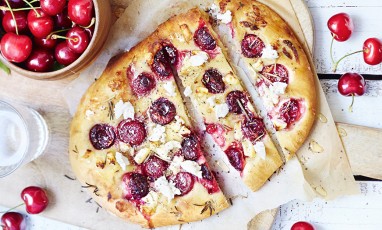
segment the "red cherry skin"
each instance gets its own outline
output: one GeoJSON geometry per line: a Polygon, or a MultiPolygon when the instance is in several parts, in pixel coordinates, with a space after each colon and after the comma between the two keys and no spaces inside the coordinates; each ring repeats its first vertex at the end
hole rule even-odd
{"type": "Polygon", "coordinates": [[[83,26],[89,26],[91,22],[93,15],[93,8],[94,8],[92,0],[69,0],[68,5],[68,15],[71,20],[77,24],[83,26]]]}
{"type": "Polygon", "coordinates": [[[331,17],[328,21],[327,25],[333,36],[335,40],[341,42],[345,41],[349,39],[354,29],[354,26],[352,21],[349,15],[345,13],[340,13],[331,17]]]}
{"type": "MultiPolygon", "coordinates": [[[[22,0],[8,0],[9,4],[10,5],[12,9],[21,8],[25,6],[25,2],[22,0]]],[[[5,1],[4,2],[5,4],[5,1]]],[[[6,7],[6,4],[5,5],[6,7]]]]}
{"type": "Polygon", "coordinates": [[[21,193],[21,197],[24,202],[26,206],[26,211],[30,214],[36,214],[40,213],[45,210],[49,203],[49,200],[47,195],[44,189],[41,188],[36,186],[32,186],[25,188],[21,193]]]}
{"type": "Polygon", "coordinates": [[[303,221],[299,221],[292,225],[291,230],[314,230],[313,224],[312,226],[310,223],[303,221]]]}
{"type": "Polygon", "coordinates": [[[26,228],[26,223],[24,218],[22,214],[15,212],[6,212],[1,218],[1,225],[3,230],[25,230],[26,228]]]}
{"type": "Polygon", "coordinates": [[[377,65],[381,63],[382,61],[382,45],[381,41],[377,38],[369,38],[364,42],[363,47],[363,56],[365,63],[369,64],[370,65],[377,65]]]}
{"type": "Polygon", "coordinates": [[[54,49],[57,43],[57,40],[55,39],[48,38],[50,39],[44,38],[36,38],[35,36],[34,40],[34,44],[40,48],[45,49],[50,49],[48,50],[54,49]]]}
{"type": "Polygon", "coordinates": [[[72,22],[69,18],[68,15],[68,11],[66,6],[61,13],[59,13],[53,17],[55,26],[58,29],[64,29],[71,28],[72,26],[72,22]]]}
{"type": "Polygon", "coordinates": [[[13,12],[14,16],[16,20],[16,24],[15,21],[14,22],[13,17],[10,11],[7,11],[4,15],[2,22],[3,29],[7,32],[12,32],[16,33],[16,25],[17,23],[17,28],[19,33],[23,33],[23,32],[27,31],[28,27],[27,18],[27,13],[26,15],[25,11],[17,11],[13,12]]]}
{"type": "Polygon", "coordinates": [[[0,47],[2,55],[9,61],[17,63],[20,63],[26,60],[32,51],[32,42],[30,38],[28,36],[24,35],[18,35],[14,33],[10,32],[11,33],[6,33],[2,38],[0,43],[0,47]]]}
{"type": "Polygon", "coordinates": [[[61,13],[65,7],[66,3],[66,0],[40,0],[40,6],[43,11],[49,15],[53,16],[59,14],[57,13],[61,13]]]}
{"type": "Polygon", "coordinates": [[[346,96],[350,96],[355,95],[360,96],[364,94],[366,90],[366,84],[364,79],[363,76],[357,73],[345,73],[345,74],[341,76],[338,82],[338,90],[341,95],[346,96]]]}
{"type": "Polygon", "coordinates": [[[77,60],[80,55],[76,53],[68,47],[66,42],[62,42],[58,44],[55,49],[55,58],[59,64],[64,65],[69,65],[75,61],[77,60]]]}
{"type": "Polygon", "coordinates": [[[89,44],[90,40],[88,34],[85,30],[80,27],[77,26],[71,29],[70,29],[66,35],[67,39],[67,44],[70,49],[79,54],[81,54],[85,51],[89,44]]]}
{"type": "Polygon", "coordinates": [[[54,65],[54,57],[51,51],[40,49],[34,49],[31,54],[26,61],[26,65],[27,69],[32,71],[39,72],[48,72],[52,70],[54,65]]]}
{"type": "Polygon", "coordinates": [[[34,10],[30,10],[27,17],[28,21],[28,25],[29,29],[34,36],[38,38],[42,38],[46,37],[53,31],[54,23],[53,19],[50,16],[40,9],[36,9],[40,16],[38,16],[34,10]]]}

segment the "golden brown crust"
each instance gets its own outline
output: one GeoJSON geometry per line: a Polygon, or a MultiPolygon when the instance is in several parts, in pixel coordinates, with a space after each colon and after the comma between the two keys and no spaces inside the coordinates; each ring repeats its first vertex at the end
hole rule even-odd
{"type": "MultiPolygon", "coordinates": [[[[143,205],[139,208],[123,198],[123,191],[121,179],[124,173],[135,170],[135,165],[128,165],[124,171],[116,161],[116,152],[121,152],[122,147],[117,144],[106,150],[95,150],[89,140],[89,131],[94,124],[105,123],[116,127],[122,119],[109,119],[109,102],[117,103],[120,99],[131,102],[135,108],[135,113],[143,119],[147,120],[146,110],[153,101],[165,94],[163,83],[158,81],[156,89],[147,97],[139,98],[132,94],[127,75],[128,67],[132,64],[138,72],[151,71],[149,64],[159,41],[166,40],[170,36],[169,32],[177,18],[176,17],[163,24],[151,35],[128,52],[123,54],[109,63],[101,77],[91,86],[83,97],[71,124],[69,149],[72,168],[82,185],[95,185],[88,190],[92,193],[96,186],[97,192],[91,194],[100,205],[121,218],[139,224],[144,227],[156,227],[194,221],[206,218],[227,208],[228,202],[221,191],[211,194],[196,180],[192,191],[184,196],[178,196],[169,202],[166,197],[160,196],[155,206],[143,205]],[[204,205],[208,205],[207,209],[202,212],[204,205]],[[89,111],[94,114],[89,115],[89,111]]],[[[183,119],[186,127],[191,125],[178,90],[176,88],[176,95],[168,99],[177,105],[177,115],[183,119]]],[[[166,141],[172,140],[181,141],[182,136],[166,128],[166,141]]],[[[185,17],[193,18],[193,10],[185,17]]],[[[129,152],[122,155],[128,156],[129,152]]]]}
{"type": "MultiPolygon", "coordinates": [[[[285,66],[289,72],[289,83],[284,96],[280,98],[290,98],[301,99],[304,101],[305,111],[299,121],[291,128],[277,131],[276,135],[279,142],[287,159],[291,158],[304,142],[309,134],[315,119],[317,100],[313,73],[310,68],[310,64],[302,47],[291,28],[287,24],[279,15],[267,6],[256,1],[246,0],[240,0],[224,1],[218,1],[219,5],[224,5],[224,10],[230,10],[233,15],[232,24],[234,32],[234,40],[239,50],[240,44],[246,34],[255,34],[265,43],[272,45],[279,55],[276,62],[285,66]]],[[[247,58],[242,56],[247,65],[247,69],[252,69],[251,65],[255,64],[260,58],[247,58]]],[[[257,78],[255,73],[250,76],[256,82],[257,78]]],[[[268,65],[274,63],[274,61],[268,61],[268,65]]],[[[265,65],[268,60],[264,60],[265,65]]]]}

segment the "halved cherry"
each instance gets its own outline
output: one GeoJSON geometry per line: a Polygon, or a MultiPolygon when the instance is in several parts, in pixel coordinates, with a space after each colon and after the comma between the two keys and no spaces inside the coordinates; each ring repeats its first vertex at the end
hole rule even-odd
{"type": "Polygon", "coordinates": [[[143,163],[143,165],[142,170],[145,175],[152,177],[155,179],[156,179],[164,175],[164,173],[168,167],[168,163],[161,159],[155,156],[150,156],[148,160],[143,163]]]}
{"type": "Polygon", "coordinates": [[[216,69],[215,68],[211,68],[207,70],[206,70],[203,76],[202,81],[202,82],[209,92],[214,94],[223,93],[225,89],[225,83],[224,83],[222,74],[216,69]]]}
{"type": "Polygon", "coordinates": [[[241,47],[242,53],[245,57],[250,58],[257,58],[261,57],[263,49],[265,48],[264,42],[257,36],[253,34],[246,34],[241,43],[241,47]]]}
{"type": "Polygon", "coordinates": [[[164,43],[160,49],[155,53],[152,65],[152,69],[154,73],[156,73],[160,80],[164,80],[169,79],[172,75],[172,71],[171,66],[176,66],[178,62],[178,51],[172,44],[168,44],[164,43]]]}
{"type": "Polygon", "coordinates": [[[215,40],[210,33],[207,27],[205,26],[198,28],[194,34],[194,40],[195,44],[203,50],[205,51],[208,50],[214,50],[216,47],[216,42],[215,40]]]}
{"type": "Polygon", "coordinates": [[[53,31],[54,23],[53,19],[46,13],[42,10],[40,9],[36,9],[34,10],[30,10],[27,17],[29,30],[34,36],[38,38],[42,38],[46,37],[53,31]]]}
{"type": "Polygon", "coordinates": [[[11,32],[16,33],[16,26],[17,24],[18,33],[24,33],[26,30],[27,32],[28,26],[27,15],[25,11],[17,11],[13,12],[15,19],[14,21],[11,11],[6,11],[2,20],[2,24],[3,28],[6,32],[11,32]],[[15,22],[16,19],[16,24],[15,22]]]}
{"type": "Polygon", "coordinates": [[[199,179],[199,181],[207,190],[209,194],[211,194],[220,191],[220,189],[217,182],[214,178],[213,173],[209,170],[207,165],[206,164],[202,164],[204,165],[201,165],[202,177],[202,179],[199,179]]]}
{"type": "Polygon", "coordinates": [[[176,176],[174,180],[175,186],[177,188],[181,191],[181,195],[185,195],[191,191],[194,185],[194,178],[192,174],[185,172],[179,172],[176,176]]]}
{"type": "Polygon", "coordinates": [[[241,172],[243,171],[245,165],[243,148],[242,147],[240,143],[236,142],[234,143],[233,143],[225,150],[225,154],[226,154],[231,165],[237,170],[241,172]]]}
{"type": "Polygon", "coordinates": [[[30,186],[25,188],[24,188],[21,193],[21,197],[22,199],[25,203],[26,207],[26,211],[31,214],[36,214],[40,213],[45,210],[49,203],[49,200],[45,190],[39,187],[35,186],[30,186]]]}
{"type": "Polygon", "coordinates": [[[140,74],[139,74],[136,78],[132,80],[131,87],[134,94],[138,96],[144,96],[148,94],[155,88],[156,84],[156,83],[155,79],[153,75],[147,72],[145,72],[140,74]]]}
{"type": "Polygon", "coordinates": [[[216,143],[221,147],[224,147],[225,145],[225,139],[224,135],[225,131],[224,127],[220,124],[216,124],[218,123],[214,124],[206,124],[206,132],[211,135],[215,142],[216,143]]]}
{"type": "Polygon", "coordinates": [[[300,104],[298,100],[296,99],[291,98],[291,99],[283,103],[280,109],[280,119],[287,123],[287,127],[290,127],[290,125],[297,121],[301,117],[300,108],[300,104]]]}
{"type": "Polygon", "coordinates": [[[260,73],[270,81],[273,83],[276,82],[288,83],[289,77],[288,71],[284,65],[280,64],[274,64],[270,65],[264,66],[260,73]]]}
{"type": "Polygon", "coordinates": [[[104,149],[110,148],[114,143],[115,139],[115,133],[113,127],[109,125],[105,124],[96,124],[90,129],[89,136],[90,141],[95,149],[99,150],[104,149]]]}
{"type": "Polygon", "coordinates": [[[257,118],[250,114],[247,114],[250,116],[245,118],[241,125],[242,132],[245,138],[246,138],[252,142],[252,143],[256,143],[254,142],[259,141],[266,135],[265,126],[261,118],[257,118]]]}
{"type": "Polygon", "coordinates": [[[122,180],[124,185],[125,195],[125,199],[130,200],[137,200],[142,198],[146,196],[149,192],[149,185],[148,178],[142,174],[133,172],[129,172],[129,173],[124,174],[122,180]]]}
{"type": "Polygon", "coordinates": [[[26,222],[22,214],[15,212],[8,212],[4,214],[3,214],[1,218],[1,225],[3,230],[25,230],[27,227],[26,222]]]}
{"type": "Polygon", "coordinates": [[[141,144],[144,140],[146,137],[146,131],[144,123],[141,122],[136,120],[124,120],[119,123],[119,124],[117,128],[118,137],[122,142],[127,143],[133,146],[137,146],[141,144]]]}
{"type": "Polygon", "coordinates": [[[227,95],[226,100],[226,102],[228,106],[230,112],[237,114],[241,114],[243,113],[243,109],[245,109],[248,102],[249,101],[247,96],[243,91],[235,90],[236,91],[232,91],[227,95]]]}
{"type": "Polygon", "coordinates": [[[167,99],[163,97],[162,97],[153,102],[153,103],[150,107],[149,112],[151,120],[156,124],[165,125],[173,121],[176,115],[176,108],[174,104],[170,101],[167,99]]]}
{"type": "Polygon", "coordinates": [[[183,155],[186,160],[196,160],[199,158],[200,152],[199,154],[200,150],[199,138],[194,134],[190,134],[184,139],[183,140],[181,144],[182,148],[181,151],[183,155]]]}

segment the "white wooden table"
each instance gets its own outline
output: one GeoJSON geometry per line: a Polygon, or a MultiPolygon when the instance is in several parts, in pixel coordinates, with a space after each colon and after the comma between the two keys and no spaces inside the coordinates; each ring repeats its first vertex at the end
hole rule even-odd
{"type": "MultiPolygon", "coordinates": [[[[337,122],[341,122],[378,128],[382,128],[382,81],[377,81],[382,78],[382,65],[372,67],[363,63],[362,55],[357,55],[349,58],[340,64],[336,75],[332,74],[329,52],[331,37],[326,25],[327,20],[335,13],[346,12],[354,19],[355,30],[351,39],[344,43],[336,43],[334,47],[336,58],[349,52],[361,49],[365,39],[369,37],[377,37],[382,39],[382,0],[305,0],[311,11],[315,25],[315,53],[314,58],[318,73],[321,79],[321,83],[327,96],[334,117],[337,122]],[[351,99],[337,94],[337,80],[341,73],[350,71],[366,74],[368,89],[366,95],[355,99],[354,113],[349,113],[347,109],[351,99]]],[[[36,89],[26,89],[25,85],[31,84],[33,80],[17,78],[15,79],[0,79],[0,99],[12,95],[12,100],[28,104],[32,99],[28,96],[31,92],[36,94],[35,100],[40,100],[39,106],[35,108],[44,114],[51,126],[51,131],[55,142],[64,141],[68,139],[66,130],[59,129],[59,124],[64,123],[67,128],[70,121],[67,109],[63,105],[62,96],[56,92],[73,79],[67,79],[56,82],[44,82],[44,84],[36,83],[36,89]],[[46,94],[39,94],[39,87],[44,87],[45,91],[51,95],[50,104],[46,103],[46,94]],[[16,80],[21,83],[17,87],[12,84],[16,80]]],[[[290,223],[300,218],[317,223],[317,217],[326,216],[325,221],[330,221],[330,216],[340,215],[344,212],[324,213],[326,202],[310,204],[294,201],[281,207],[273,229],[289,229],[290,223]],[[305,213],[306,210],[317,210],[321,213],[310,212],[310,215],[297,215],[296,213],[305,213]]],[[[31,229],[53,229],[45,226],[54,226],[54,229],[80,229],[65,224],[61,225],[48,219],[37,217],[30,217],[34,223],[31,229]]],[[[372,189],[381,185],[380,181],[373,184],[366,183],[361,186],[372,189]]],[[[334,229],[332,225],[327,225],[320,223],[318,229],[334,229]]],[[[365,208],[366,201],[359,201],[357,208],[365,208]]],[[[62,151],[55,146],[50,146],[48,151],[62,151]]],[[[359,218],[360,221],[371,221],[366,218],[359,218]]],[[[338,203],[333,204],[329,202],[329,205],[337,205],[338,203]]],[[[4,77],[1,72],[0,78],[4,77]]],[[[381,207],[372,207],[376,209],[381,207]]]]}

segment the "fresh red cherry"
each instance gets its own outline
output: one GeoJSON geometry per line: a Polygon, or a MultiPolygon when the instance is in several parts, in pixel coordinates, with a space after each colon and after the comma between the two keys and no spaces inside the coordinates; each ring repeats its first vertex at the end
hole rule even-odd
{"type": "Polygon", "coordinates": [[[370,65],[377,65],[381,63],[382,61],[382,45],[381,41],[377,38],[369,38],[364,42],[363,47],[363,55],[365,63],[369,64],[370,65]]]}
{"type": "Polygon", "coordinates": [[[67,40],[67,44],[70,49],[79,54],[83,53],[85,51],[89,44],[90,40],[88,34],[83,28],[76,26],[69,30],[67,34],[66,33],[67,40]]]}
{"type": "Polygon", "coordinates": [[[55,58],[59,64],[64,65],[66,65],[65,66],[70,64],[77,60],[80,55],[76,53],[68,47],[67,43],[66,42],[62,42],[58,44],[55,49],[55,58]]]}
{"type": "Polygon", "coordinates": [[[43,11],[49,15],[53,16],[58,14],[58,13],[62,12],[65,7],[66,3],[66,0],[40,0],[40,6],[43,11]]]}
{"type": "MultiPolygon", "coordinates": [[[[25,6],[25,2],[22,0],[8,0],[8,2],[11,8],[15,9],[16,8],[21,8],[25,6]]],[[[5,0],[4,1],[5,3],[5,0]]]]}
{"type": "Polygon", "coordinates": [[[349,108],[349,111],[352,111],[352,107],[354,103],[354,97],[357,96],[361,96],[365,93],[366,89],[366,84],[364,79],[362,75],[355,73],[345,73],[345,74],[341,76],[338,82],[338,90],[341,95],[348,96],[352,96],[352,102],[349,108]]]}
{"type": "Polygon", "coordinates": [[[6,212],[1,218],[1,225],[3,230],[25,230],[26,228],[26,223],[24,217],[20,213],[14,212],[6,212]]]}
{"type": "Polygon", "coordinates": [[[92,0],[69,0],[68,5],[68,14],[70,19],[77,24],[83,26],[89,26],[91,22],[92,18],[94,14],[94,8],[92,0]]]}
{"type": "Polygon", "coordinates": [[[50,49],[48,50],[55,48],[56,44],[57,44],[57,40],[55,39],[47,38],[49,39],[45,38],[34,38],[34,44],[39,47],[43,49],[50,49]]]}
{"type": "Polygon", "coordinates": [[[354,29],[354,26],[352,21],[349,15],[345,13],[340,13],[331,17],[328,21],[327,25],[332,34],[333,38],[338,41],[341,42],[345,41],[349,39],[354,29]]]}
{"type": "Polygon", "coordinates": [[[10,11],[7,11],[4,15],[2,22],[3,29],[7,32],[12,32],[16,33],[16,25],[17,23],[17,28],[19,33],[23,33],[24,32],[28,29],[27,16],[27,15],[25,11],[17,11],[13,12],[15,19],[15,21],[10,11]],[[16,24],[15,22],[16,19],[16,24]]]}
{"type": "Polygon", "coordinates": [[[59,13],[53,17],[55,26],[58,29],[64,29],[71,28],[72,26],[72,22],[69,18],[68,15],[68,11],[66,6],[61,13],[59,13]]]}
{"type": "Polygon", "coordinates": [[[39,49],[34,49],[31,54],[26,61],[26,65],[27,69],[32,71],[39,72],[48,72],[52,70],[53,69],[54,61],[54,57],[52,52],[47,50],[39,49]]]}
{"type": "Polygon", "coordinates": [[[48,36],[53,30],[54,23],[52,18],[46,13],[40,9],[35,9],[37,10],[30,10],[27,17],[28,21],[28,25],[29,29],[34,36],[38,38],[43,38],[48,36]],[[38,14],[35,13],[37,12],[38,14]]]}
{"type": "Polygon", "coordinates": [[[314,230],[313,224],[312,226],[310,223],[303,221],[299,221],[292,225],[291,230],[314,230]]]}
{"type": "Polygon", "coordinates": [[[23,200],[26,206],[26,211],[30,214],[36,214],[40,213],[45,210],[49,203],[49,200],[45,190],[39,187],[35,186],[30,186],[26,188],[21,192],[21,197],[23,200]]]}
{"type": "Polygon", "coordinates": [[[14,33],[10,32],[11,33],[6,33],[2,38],[0,43],[0,47],[2,55],[9,61],[17,63],[20,63],[26,60],[32,51],[32,42],[30,38],[28,36],[24,35],[18,35],[14,33]]]}

